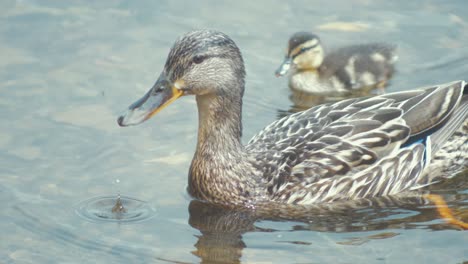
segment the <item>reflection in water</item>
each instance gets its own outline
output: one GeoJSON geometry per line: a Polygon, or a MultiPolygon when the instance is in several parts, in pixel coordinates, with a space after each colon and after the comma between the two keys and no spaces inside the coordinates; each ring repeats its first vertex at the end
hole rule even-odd
{"type": "Polygon", "coordinates": [[[346,94],[336,95],[323,95],[311,93],[290,88],[290,94],[289,98],[293,105],[287,110],[278,110],[277,119],[281,118],[292,113],[306,110],[314,106],[330,102],[335,102],[346,99],[350,98],[370,96],[378,94],[384,93],[384,87],[377,90],[373,90],[377,87],[367,87],[362,89],[354,90],[346,94]]]}
{"type": "MultiPolygon", "coordinates": [[[[376,199],[366,199],[309,207],[279,205],[275,207],[258,205],[254,211],[242,210],[236,210],[206,203],[195,200],[190,203],[189,209],[190,217],[189,224],[201,232],[195,245],[196,249],[192,253],[201,259],[203,263],[240,263],[242,252],[246,245],[243,240],[243,235],[250,232],[280,232],[285,231],[268,228],[261,228],[256,226],[257,221],[272,221],[279,222],[296,221],[291,226],[290,231],[351,232],[374,231],[392,229],[402,229],[425,228],[434,230],[451,229],[457,229],[453,226],[446,224],[430,222],[439,218],[434,206],[429,206],[430,202],[420,196],[409,196],[405,197],[384,197],[376,199]]],[[[341,245],[359,245],[377,239],[387,239],[400,235],[395,232],[384,231],[380,233],[359,237],[352,237],[346,240],[335,242],[341,245]]],[[[444,196],[448,201],[464,201],[468,200],[468,194],[453,194],[444,196]]],[[[279,243],[290,243],[304,245],[311,245],[306,241],[275,241],[279,243]]],[[[458,217],[463,217],[461,213],[456,213],[458,217]]]]}
{"type": "Polygon", "coordinates": [[[337,242],[337,244],[346,245],[361,245],[371,240],[381,239],[385,239],[394,237],[398,235],[399,235],[399,233],[391,232],[384,232],[374,235],[372,235],[364,237],[353,237],[347,241],[337,242]]]}
{"type": "Polygon", "coordinates": [[[247,232],[255,230],[254,224],[257,219],[250,211],[241,211],[231,210],[194,200],[189,204],[189,211],[190,215],[189,224],[193,227],[198,229],[201,233],[195,246],[197,248],[192,253],[200,258],[203,263],[239,263],[242,255],[242,251],[246,246],[242,239],[242,235],[247,232]]]}

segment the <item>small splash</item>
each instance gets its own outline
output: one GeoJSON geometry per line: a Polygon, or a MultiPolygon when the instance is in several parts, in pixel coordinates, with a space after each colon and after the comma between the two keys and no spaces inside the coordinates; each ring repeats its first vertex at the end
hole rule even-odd
{"type": "Polygon", "coordinates": [[[122,202],[121,200],[121,196],[122,195],[118,194],[117,199],[113,208],[112,207],[112,212],[115,213],[126,213],[127,211],[125,207],[124,207],[122,202]]]}
{"type": "MultiPolygon", "coordinates": [[[[114,207],[112,208],[112,212],[121,214],[122,213],[126,213],[127,211],[124,206],[121,200],[121,197],[119,189],[117,192],[117,198],[114,207]]],[[[116,179],[114,182],[117,187],[120,182],[120,179],[116,179]]]]}
{"type": "Polygon", "coordinates": [[[117,196],[102,196],[89,199],[79,203],[76,207],[75,211],[80,217],[93,222],[108,222],[131,223],[139,222],[150,218],[155,215],[155,209],[150,206],[147,202],[127,196],[121,196],[120,194],[117,196]]]}

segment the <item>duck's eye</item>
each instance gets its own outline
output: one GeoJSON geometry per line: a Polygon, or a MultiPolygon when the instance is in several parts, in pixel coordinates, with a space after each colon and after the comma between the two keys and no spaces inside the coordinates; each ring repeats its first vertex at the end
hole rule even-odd
{"type": "Polygon", "coordinates": [[[204,61],[206,57],[201,55],[197,55],[192,58],[194,59],[192,59],[195,64],[199,64],[204,61]]]}

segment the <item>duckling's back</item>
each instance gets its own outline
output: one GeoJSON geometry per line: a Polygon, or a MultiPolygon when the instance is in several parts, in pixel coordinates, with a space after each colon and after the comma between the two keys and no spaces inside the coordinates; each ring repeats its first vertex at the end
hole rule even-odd
{"type": "Polygon", "coordinates": [[[321,80],[325,82],[331,82],[330,85],[337,86],[344,90],[348,90],[368,88],[384,87],[394,72],[394,65],[397,59],[395,46],[381,43],[374,43],[370,44],[354,45],[344,47],[331,52],[325,57],[323,62],[319,69],[319,75],[321,80]]]}

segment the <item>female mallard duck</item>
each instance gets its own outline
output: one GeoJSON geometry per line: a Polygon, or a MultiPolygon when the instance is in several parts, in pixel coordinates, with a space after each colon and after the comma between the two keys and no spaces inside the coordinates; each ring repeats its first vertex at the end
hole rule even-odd
{"type": "Polygon", "coordinates": [[[283,118],[271,124],[258,134],[245,146],[241,142],[242,128],[241,124],[242,102],[245,75],[243,59],[237,45],[226,35],[218,31],[203,30],[191,32],[176,41],[169,54],[163,71],[153,87],[139,100],[130,106],[125,115],[118,117],[118,125],[123,126],[136,125],[148,119],[179,97],[185,95],[195,95],[199,114],[198,142],[189,173],[188,190],[192,196],[209,202],[250,206],[261,203],[307,204],[391,195],[416,189],[439,180],[443,173],[427,172],[429,166],[436,166],[442,169],[460,170],[467,165],[468,147],[466,140],[468,103],[467,89],[464,80],[422,89],[377,96],[369,98],[356,98],[319,106],[283,118]],[[452,138],[449,159],[433,163],[435,154],[462,123],[465,131],[452,138]]]}
{"type": "Polygon", "coordinates": [[[392,75],[394,71],[394,64],[397,58],[394,46],[381,43],[375,43],[349,46],[341,48],[325,56],[320,40],[317,35],[306,32],[297,32],[289,39],[286,57],[284,61],[276,72],[276,76],[283,76],[292,68],[289,81],[289,85],[291,89],[315,94],[325,94],[329,95],[344,94],[357,90],[379,88],[383,88],[388,80],[392,75]]]}

